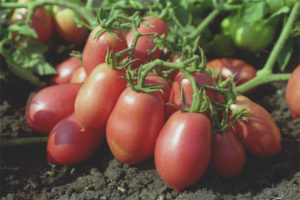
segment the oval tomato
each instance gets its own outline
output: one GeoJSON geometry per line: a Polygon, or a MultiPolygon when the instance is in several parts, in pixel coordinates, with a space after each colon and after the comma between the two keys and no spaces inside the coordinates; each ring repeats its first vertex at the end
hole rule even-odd
{"type": "Polygon", "coordinates": [[[300,65],[298,65],[294,70],[287,84],[286,91],[286,101],[289,108],[291,112],[292,117],[295,118],[300,117],[300,106],[299,102],[300,96],[300,65]]]}
{"type": "Polygon", "coordinates": [[[218,133],[214,135],[213,142],[212,154],[211,163],[212,167],[216,173],[220,176],[224,178],[232,178],[240,174],[244,166],[245,162],[245,151],[243,146],[236,136],[234,135],[232,130],[230,129],[222,133],[218,133]]]}
{"type": "MultiPolygon", "coordinates": [[[[147,36],[143,36],[139,37],[136,46],[134,55],[134,59],[138,59],[134,62],[133,67],[135,68],[150,61],[151,57],[147,53],[154,48],[155,44],[154,42],[148,40],[152,40],[156,38],[154,35],[149,35],[147,36]]],[[[157,33],[160,35],[166,34],[163,36],[166,37],[168,32],[168,28],[166,24],[163,20],[160,19],[155,17],[148,16],[144,19],[151,18],[149,19],[144,21],[144,23],[149,25],[150,26],[146,26],[142,24],[140,24],[138,28],[138,32],[143,34],[150,33],[157,33]]],[[[130,30],[126,36],[126,39],[129,47],[131,45],[134,38],[134,34],[133,30],[130,30]]],[[[163,51],[158,48],[152,53],[151,52],[151,56],[153,60],[158,58],[161,56],[162,52],[163,51]]]]}
{"type": "Polygon", "coordinates": [[[69,83],[71,79],[73,74],[76,70],[82,66],[79,59],[76,57],[69,57],[58,65],[57,69],[57,73],[51,80],[52,83],[57,84],[62,84],[69,83]]]}
{"type": "MultiPolygon", "coordinates": [[[[105,58],[107,53],[107,49],[108,47],[110,53],[113,49],[115,54],[116,53],[127,48],[127,44],[125,36],[123,32],[124,31],[115,31],[116,35],[106,32],[101,33],[98,37],[95,38],[95,36],[101,29],[101,27],[97,26],[92,31],[89,35],[88,39],[84,47],[82,55],[82,63],[86,72],[88,76],[96,66],[102,63],[105,63],[105,58]]],[[[124,53],[123,58],[127,57],[124,53]]]]}
{"type": "Polygon", "coordinates": [[[164,103],[166,103],[168,101],[170,93],[171,87],[169,83],[166,79],[162,77],[158,74],[154,73],[148,73],[145,79],[145,85],[158,85],[158,84],[163,86],[165,87],[160,89],[164,92],[154,92],[157,94],[161,96],[164,103]]]}
{"type": "Polygon", "coordinates": [[[238,84],[236,85],[240,85],[250,80],[256,76],[256,69],[251,65],[242,60],[234,58],[227,58],[223,57],[225,58],[217,58],[207,62],[207,68],[216,70],[222,74],[223,80],[230,77],[230,76],[235,75],[234,80],[238,84]]]}
{"type": "Polygon", "coordinates": [[[159,175],[166,182],[175,190],[179,192],[198,181],[202,177],[209,165],[211,153],[211,127],[209,119],[205,115],[197,113],[189,113],[178,111],[171,116],[165,124],[160,132],[155,145],[155,165],[159,175]]]}
{"type": "Polygon", "coordinates": [[[237,121],[232,128],[235,134],[240,140],[242,143],[248,150],[251,154],[259,156],[271,156],[276,154],[281,151],[281,135],[279,130],[275,122],[272,117],[264,108],[248,99],[247,97],[242,96],[238,96],[234,104],[230,106],[232,110],[241,110],[245,108],[252,114],[245,114],[246,120],[237,120],[237,121]]]}
{"type": "Polygon", "coordinates": [[[84,67],[81,67],[79,68],[73,73],[70,83],[81,83],[85,82],[85,81],[87,78],[87,76],[85,72],[84,67]]]}
{"type": "MultiPolygon", "coordinates": [[[[43,43],[47,43],[49,40],[51,36],[53,28],[52,19],[50,15],[43,7],[38,7],[35,11],[30,21],[30,27],[34,29],[37,34],[38,38],[39,41],[43,43]]],[[[28,10],[25,8],[17,8],[19,9],[15,9],[11,18],[10,23],[13,24],[20,22],[25,22],[28,14],[28,10]]],[[[22,2],[28,2],[31,0],[27,0],[25,1],[19,1],[22,2]]]]}
{"type": "Polygon", "coordinates": [[[89,157],[103,142],[105,138],[105,131],[104,126],[100,129],[87,130],[82,128],[79,124],[74,113],[60,121],[51,131],[49,135],[47,146],[47,158],[49,163],[59,164],[66,165],[76,164],[83,161],[89,157]]]}
{"type": "Polygon", "coordinates": [[[82,84],[63,84],[61,85],[56,85],[44,88],[34,95],[35,96],[31,99],[26,108],[26,119],[29,126],[34,130],[39,133],[44,134],[49,134],[50,130],[61,120],[67,116],[74,112],[74,105],[75,99],[80,88],[82,84]]]}
{"type": "Polygon", "coordinates": [[[106,135],[109,147],[113,154],[119,161],[130,164],[133,164],[141,162],[153,155],[155,142],[161,128],[164,122],[164,104],[161,97],[155,94],[141,92],[137,92],[129,87],[124,90],[124,91],[119,98],[107,122],[106,135]]]}
{"type": "Polygon", "coordinates": [[[107,63],[102,63],[95,68],[83,84],[76,98],[75,105],[75,113],[79,123],[85,128],[90,129],[98,128],[104,126],[120,95],[125,88],[126,88],[127,82],[123,77],[126,73],[122,70],[113,69],[106,64],[107,63]]]}

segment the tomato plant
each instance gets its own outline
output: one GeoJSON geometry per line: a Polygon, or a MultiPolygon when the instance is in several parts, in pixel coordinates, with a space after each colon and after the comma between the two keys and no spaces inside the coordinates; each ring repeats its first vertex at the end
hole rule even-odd
{"type": "Polygon", "coordinates": [[[41,90],[35,94],[28,104],[26,108],[26,119],[28,124],[32,129],[41,134],[48,135],[51,129],[61,120],[67,116],[74,112],[74,107],[75,99],[80,88],[82,84],[64,84],[60,85],[56,85],[47,87],[41,90]]]}
{"type": "Polygon", "coordinates": [[[300,65],[298,65],[294,70],[292,73],[291,77],[288,82],[286,89],[286,101],[291,112],[293,118],[295,118],[300,117],[300,107],[299,103],[300,95],[300,65]]]}
{"type": "Polygon", "coordinates": [[[128,87],[123,92],[119,98],[107,122],[106,136],[109,147],[115,157],[120,161],[126,163],[133,164],[141,162],[153,155],[155,142],[161,128],[164,122],[164,104],[161,97],[157,94],[140,92],[135,92],[132,88],[128,87]]]}
{"type": "Polygon", "coordinates": [[[160,177],[172,187],[175,191],[179,192],[198,181],[202,177],[209,165],[211,154],[211,127],[209,119],[205,115],[197,113],[188,113],[180,111],[176,111],[167,121],[160,132],[155,145],[155,165],[160,177]]]}

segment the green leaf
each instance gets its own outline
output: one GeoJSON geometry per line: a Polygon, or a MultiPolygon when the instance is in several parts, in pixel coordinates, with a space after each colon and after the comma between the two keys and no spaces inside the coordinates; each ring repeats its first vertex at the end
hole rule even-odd
{"type": "Polygon", "coordinates": [[[29,26],[28,24],[21,22],[19,23],[13,24],[9,26],[9,31],[12,32],[16,32],[21,35],[27,36],[35,38],[38,38],[38,36],[34,29],[29,26]]]}
{"type": "Polygon", "coordinates": [[[243,4],[242,13],[242,19],[245,21],[249,22],[253,22],[258,20],[264,17],[267,12],[268,7],[267,6],[266,2],[263,0],[252,0],[254,1],[249,1],[243,4]]]}
{"type": "Polygon", "coordinates": [[[285,6],[281,8],[270,16],[270,17],[267,18],[267,20],[265,20],[265,24],[267,24],[275,21],[281,16],[284,14],[288,13],[290,12],[290,8],[287,6],[285,6]]]}
{"type": "Polygon", "coordinates": [[[282,73],[285,69],[292,55],[293,51],[293,43],[294,45],[293,39],[289,39],[286,43],[277,59],[277,62],[280,68],[280,69],[282,73]]]}
{"type": "Polygon", "coordinates": [[[176,16],[182,25],[186,25],[191,23],[192,19],[192,15],[191,6],[189,2],[190,1],[182,0],[173,0],[172,3],[173,8],[174,6],[174,11],[176,16]]]}
{"type": "Polygon", "coordinates": [[[97,17],[100,23],[103,22],[107,21],[108,17],[108,13],[104,11],[106,10],[103,9],[103,7],[100,7],[97,13],[97,17]]]}

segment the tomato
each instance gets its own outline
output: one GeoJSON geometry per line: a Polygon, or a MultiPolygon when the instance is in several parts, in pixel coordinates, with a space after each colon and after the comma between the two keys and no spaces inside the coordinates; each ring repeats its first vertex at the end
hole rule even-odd
{"type": "Polygon", "coordinates": [[[60,121],[51,131],[49,135],[47,146],[47,158],[49,163],[59,164],[66,165],[76,164],[83,161],[89,157],[103,142],[105,138],[105,131],[104,126],[100,129],[87,130],[82,128],[79,124],[74,113],[60,121]]]}
{"type": "MultiPolygon", "coordinates": [[[[47,43],[49,40],[51,36],[53,27],[52,20],[50,14],[42,7],[38,7],[35,11],[30,21],[30,27],[34,29],[37,34],[38,38],[39,41],[43,43],[47,43]]],[[[28,14],[28,10],[25,8],[17,8],[19,9],[15,9],[11,18],[10,23],[13,24],[20,22],[25,22],[28,14]]],[[[26,1],[22,1],[24,2],[28,2],[28,0],[26,1]]]]}
{"type": "MultiPolygon", "coordinates": [[[[82,55],[82,63],[86,72],[88,76],[96,66],[100,64],[105,62],[105,58],[107,53],[107,48],[109,48],[110,53],[113,49],[115,54],[116,53],[127,48],[128,47],[124,33],[121,31],[115,31],[116,35],[106,32],[101,33],[96,39],[95,36],[101,29],[101,27],[97,26],[92,31],[89,35],[88,39],[84,47],[82,55]]],[[[124,54],[123,58],[125,58],[127,54],[124,54]]]]}
{"type": "MultiPolygon", "coordinates": [[[[148,40],[151,40],[157,38],[153,35],[149,35],[147,36],[143,36],[139,37],[136,46],[134,55],[134,59],[138,59],[134,63],[133,67],[135,68],[150,61],[151,59],[149,55],[148,56],[148,52],[154,48],[155,44],[154,42],[148,40]]],[[[153,18],[149,16],[146,16],[145,19],[149,19],[144,21],[144,23],[149,25],[150,26],[146,26],[142,24],[140,24],[137,30],[141,33],[143,34],[148,33],[157,33],[160,35],[166,34],[163,36],[166,37],[168,32],[168,28],[164,21],[156,17],[153,18]]],[[[132,43],[134,38],[134,34],[133,30],[130,30],[126,36],[126,39],[129,47],[132,43]]],[[[163,51],[158,48],[151,54],[152,59],[154,60],[160,57],[163,51]]]]}
{"type": "MultiPolygon", "coordinates": [[[[87,28],[83,26],[79,28],[74,18],[74,12],[70,9],[64,8],[57,6],[53,6],[54,22],[55,27],[60,37],[69,42],[76,45],[80,44],[85,41],[86,37],[88,33],[88,29],[87,28]]],[[[77,3],[81,1],[79,1],[72,1],[77,3]]]]}
{"type": "Polygon", "coordinates": [[[216,133],[213,138],[213,143],[211,163],[212,167],[216,173],[220,176],[224,178],[232,178],[240,174],[244,166],[245,162],[245,151],[243,146],[236,136],[234,134],[232,130],[233,129],[228,129],[228,130],[222,133],[216,133]]]}
{"type": "Polygon", "coordinates": [[[39,133],[47,135],[54,126],[61,120],[67,116],[74,112],[74,105],[75,99],[80,88],[82,84],[64,84],[60,85],[56,85],[44,88],[34,95],[35,96],[31,99],[26,108],[26,117],[28,125],[35,131],[39,133]]]}
{"type": "Polygon", "coordinates": [[[85,72],[84,67],[81,67],[79,68],[75,71],[74,72],[71,78],[70,84],[71,83],[81,83],[85,82],[85,81],[87,78],[87,76],[85,72]]]}
{"type": "Polygon", "coordinates": [[[165,87],[160,89],[164,92],[155,92],[162,97],[162,99],[164,102],[165,103],[168,101],[170,93],[171,87],[168,81],[164,78],[157,74],[153,73],[148,73],[145,79],[145,85],[158,85],[158,84],[163,86],[165,87]]]}
{"type": "Polygon", "coordinates": [[[69,57],[58,65],[57,69],[57,73],[51,80],[52,83],[57,84],[62,84],[69,83],[71,79],[73,74],[76,70],[82,66],[79,59],[76,57],[69,57]]]}
{"type": "Polygon", "coordinates": [[[256,69],[251,65],[242,60],[234,58],[227,58],[223,57],[225,58],[217,58],[207,62],[207,68],[216,70],[222,74],[223,80],[224,80],[235,74],[234,81],[237,82],[237,85],[240,85],[250,80],[256,76],[256,69]]]}
{"type": "Polygon", "coordinates": [[[190,113],[179,111],[171,116],[165,124],[160,132],[156,142],[154,156],[156,169],[161,178],[172,187],[175,191],[179,192],[198,181],[202,177],[209,165],[211,154],[211,127],[209,119],[205,115],[197,113],[190,113]]]}
{"type": "Polygon", "coordinates": [[[300,117],[300,107],[299,103],[300,95],[300,65],[298,65],[294,70],[288,82],[286,89],[286,101],[289,108],[291,112],[293,118],[295,118],[300,117]]]}
{"type": "Polygon", "coordinates": [[[229,107],[233,110],[240,110],[245,108],[252,114],[245,114],[246,120],[237,120],[233,127],[233,130],[235,134],[246,148],[251,154],[264,157],[265,156],[271,156],[276,154],[281,151],[281,135],[279,130],[275,122],[272,117],[264,108],[248,99],[247,97],[242,96],[238,96],[234,104],[229,107]]]}
{"type": "MultiPolygon", "coordinates": [[[[183,107],[182,103],[181,92],[181,88],[183,88],[185,99],[185,103],[190,107],[193,101],[193,97],[192,97],[194,93],[191,82],[186,78],[182,72],[179,72],[176,76],[172,85],[171,91],[170,94],[169,103],[174,104],[180,107],[183,107]]],[[[214,86],[214,82],[209,73],[205,72],[200,73],[198,72],[193,72],[192,75],[195,78],[197,83],[203,85],[214,86]]],[[[212,99],[217,101],[218,95],[215,91],[209,90],[207,88],[206,93],[210,99],[211,98],[212,99]]],[[[167,105],[166,110],[167,116],[169,116],[173,113],[177,111],[178,109],[173,106],[169,105],[167,105]]]]}
{"type": "Polygon", "coordinates": [[[133,88],[128,87],[123,92],[119,98],[108,120],[106,130],[106,136],[109,147],[113,154],[119,161],[130,164],[135,164],[144,161],[153,155],[155,142],[157,137],[164,122],[164,104],[161,97],[156,94],[151,93],[137,92],[132,89],[133,88]]]}
{"type": "Polygon", "coordinates": [[[104,126],[122,91],[126,88],[127,82],[123,77],[125,75],[125,71],[121,70],[113,69],[105,63],[102,63],[95,68],[83,84],[76,98],[75,105],[75,113],[78,120],[79,124],[85,128],[90,129],[98,128],[104,126]]]}

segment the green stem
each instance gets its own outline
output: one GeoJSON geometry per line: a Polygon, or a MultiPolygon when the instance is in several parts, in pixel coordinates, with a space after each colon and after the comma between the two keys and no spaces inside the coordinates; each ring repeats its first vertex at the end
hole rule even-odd
{"type": "Polygon", "coordinates": [[[290,73],[285,73],[283,74],[271,74],[267,76],[263,75],[256,76],[256,77],[245,83],[241,85],[236,88],[238,93],[242,94],[260,85],[261,85],[277,81],[285,81],[289,80],[289,79],[291,75],[290,73]]]}
{"type": "Polygon", "coordinates": [[[38,137],[22,138],[4,139],[0,139],[0,147],[7,147],[24,146],[28,146],[38,144],[43,144],[47,142],[48,138],[47,136],[45,137],[38,137]]]}
{"type": "Polygon", "coordinates": [[[86,8],[91,9],[93,6],[94,0],[87,0],[86,4],[86,8]]]}
{"type": "Polygon", "coordinates": [[[271,52],[269,57],[262,70],[258,71],[258,74],[269,74],[271,73],[275,63],[280,53],[283,48],[285,43],[289,37],[291,31],[293,27],[294,22],[295,22],[300,11],[300,2],[298,1],[297,1],[294,6],[282,31],[276,43],[271,52]]]}

